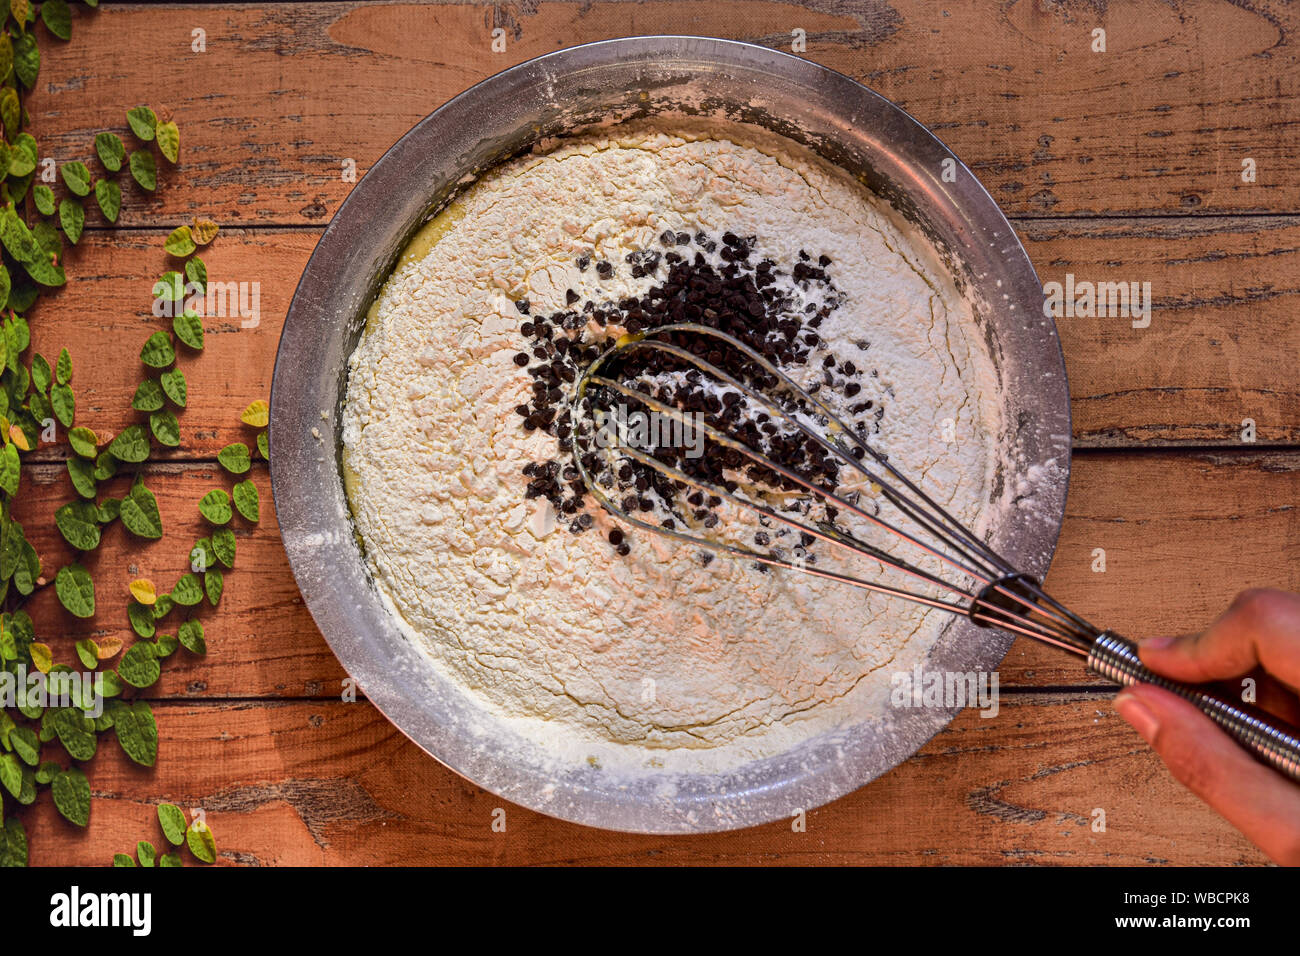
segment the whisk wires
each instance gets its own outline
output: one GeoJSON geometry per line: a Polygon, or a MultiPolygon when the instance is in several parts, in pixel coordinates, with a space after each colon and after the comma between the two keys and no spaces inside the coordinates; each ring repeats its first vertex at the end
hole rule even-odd
{"type": "Polygon", "coordinates": [[[1035,579],[1018,571],[909,478],[826,405],[752,347],[722,330],[684,321],[621,337],[589,364],[579,379],[572,411],[575,435],[582,430],[584,416],[593,413],[589,392],[595,387],[638,403],[668,419],[698,429],[713,443],[736,453],[827,507],[847,512],[956,574],[954,581],[869,542],[832,521],[803,520],[752,495],[691,473],[630,444],[620,444],[619,453],[675,482],[785,526],[806,537],[873,560],[942,593],[940,597],[879,580],[821,568],[801,558],[791,560],[689,528],[679,531],[673,522],[655,524],[631,513],[610,495],[592,473],[585,454],[574,455],[582,481],[596,500],[621,521],[682,543],[767,566],[803,573],[960,615],[984,626],[996,626],[1085,656],[1100,631],[1045,593],[1035,579]],[[627,359],[635,352],[659,352],[697,369],[720,386],[738,393],[858,473],[897,511],[903,520],[891,520],[860,505],[858,497],[802,472],[742,439],[724,423],[688,422],[687,410],[601,372],[617,364],[624,373],[637,367],[627,359]],[[709,349],[685,347],[663,336],[711,338],[739,354],[748,381],[719,367],[709,349]]]}

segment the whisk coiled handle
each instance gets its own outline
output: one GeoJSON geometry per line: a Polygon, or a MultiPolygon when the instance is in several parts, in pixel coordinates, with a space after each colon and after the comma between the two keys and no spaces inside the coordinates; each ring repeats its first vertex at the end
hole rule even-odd
{"type": "Polygon", "coordinates": [[[1191,702],[1260,760],[1294,780],[1300,781],[1300,732],[1287,728],[1278,720],[1216,696],[1200,688],[1163,677],[1144,667],[1139,657],[1136,644],[1111,632],[1103,632],[1093,644],[1087,658],[1089,670],[1124,687],[1142,683],[1155,685],[1178,695],[1191,702]]]}

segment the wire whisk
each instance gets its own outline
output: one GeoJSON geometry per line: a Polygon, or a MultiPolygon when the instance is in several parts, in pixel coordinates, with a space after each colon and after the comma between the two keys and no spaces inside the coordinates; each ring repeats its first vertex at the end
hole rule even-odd
{"type": "Polygon", "coordinates": [[[607,480],[609,471],[598,455],[575,453],[575,463],[587,491],[608,511],[624,523],[712,553],[813,576],[926,606],[1043,642],[1084,658],[1091,671],[1122,686],[1149,682],[1190,700],[1263,762],[1300,781],[1300,733],[1263,711],[1157,675],[1140,663],[1135,643],[1095,626],[1044,591],[1039,580],[1018,570],[921,488],[830,407],[745,342],[720,329],[684,321],[624,335],[592,361],[580,375],[571,412],[574,435],[591,437],[610,421],[602,402],[626,400],[701,434],[716,447],[708,466],[689,468],[680,448],[639,447],[633,442],[617,442],[615,456],[650,468],[666,491],[693,489],[691,501],[709,506],[675,509],[671,518],[656,523],[634,512],[607,480]],[[818,541],[889,570],[876,578],[816,565],[814,559],[775,548],[760,550],[726,537],[716,510],[725,505],[756,513],[764,526],[781,525],[797,533],[800,548],[818,541]],[[866,503],[838,477],[845,469],[883,499],[866,503]],[[650,375],[667,369],[678,386],[656,391],[650,375]],[[863,539],[866,529],[884,533],[884,545],[863,539]],[[726,476],[748,475],[743,484],[726,476]],[[850,515],[854,528],[838,518],[850,515]]]}

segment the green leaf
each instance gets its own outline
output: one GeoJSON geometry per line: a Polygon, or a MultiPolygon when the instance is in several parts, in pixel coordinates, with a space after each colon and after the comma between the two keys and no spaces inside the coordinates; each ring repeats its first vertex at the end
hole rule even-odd
{"type": "Polygon", "coordinates": [[[137,845],[137,854],[141,867],[154,867],[157,854],[155,847],[147,841],[139,841],[137,845]]]}
{"type": "Polygon", "coordinates": [[[34,548],[29,542],[24,541],[22,551],[22,559],[15,572],[13,580],[16,588],[22,595],[30,595],[34,589],[35,582],[41,573],[41,561],[34,548]]]}
{"type": "Polygon", "coordinates": [[[174,121],[170,121],[157,126],[156,135],[160,151],[172,164],[178,163],[180,141],[178,128],[174,121]]]}
{"type": "Polygon", "coordinates": [[[168,410],[161,410],[150,414],[150,426],[154,435],[161,444],[170,447],[178,447],[180,443],[179,423],[174,413],[168,410]]]}
{"type": "Polygon", "coordinates": [[[40,393],[47,393],[53,381],[53,372],[47,360],[39,352],[32,357],[31,368],[32,382],[40,393]]]}
{"type": "Polygon", "coordinates": [[[55,587],[59,600],[68,611],[77,617],[86,618],[93,616],[95,609],[95,594],[93,581],[88,571],[80,565],[76,563],[60,568],[56,576],[55,587]]]}
{"type": "Polygon", "coordinates": [[[11,754],[2,754],[0,758],[0,784],[16,798],[20,795],[22,788],[22,766],[18,758],[11,754]]]}
{"type": "Polygon", "coordinates": [[[84,638],[75,642],[75,650],[83,666],[88,670],[94,670],[98,665],[98,658],[97,647],[92,638],[84,638]]]}
{"type": "MultiPolygon", "coordinates": [[[[0,31],[0,81],[6,80],[13,68],[14,62],[14,51],[11,39],[7,33],[0,31]]],[[[11,139],[14,131],[10,131],[9,135],[11,139]]]]}
{"type": "Polygon", "coordinates": [[[127,607],[128,617],[132,627],[136,634],[143,638],[150,638],[155,634],[156,626],[152,608],[139,602],[130,600],[127,607]]]}
{"type": "Polygon", "coordinates": [[[65,0],[44,0],[41,5],[40,12],[41,18],[52,35],[60,39],[66,41],[70,39],[71,29],[71,18],[69,9],[65,0]]]}
{"type": "Polygon", "coordinates": [[[235,485],[232,492],[235,505],[241,515],[247,520],[255,523],[260,520],[260,514],[259,495],[256,487],[251,480],[245,480],[235,485]]]}
{"type": "Polygon", "coordinates": [[[214,607],[218,605],[224,589],[224,574],[220,568],[214,567],[204,572],[204,589],[210,603],[214,607]]]}
{"type": "Polygon", "coordinates": [[[201,655],[206,654],[206,645],[203,626],[201,622],[195,619],[191,619],[182,623],[179,628],[178,638],[182,646],[193,653],[201,655]]]}
{"type": "Polygon", "coordinates": [[[119,171],[126,155],[125,147],[121,139],[115,134],[111,132],[101,132],[96,136],[95,145],[96,151],[104,168],[111,172],[119,171]]]}
{"type": "Polygon", "coordinates": [[[67,434],[71,447],[76,454],[84,458],[93,459],[97,454],[98,436],[90,429],[83,426],[70,428],[67,434]]]}
{"type": "Polygon", "coordinates": [[[211,830],[205,822],[200,819],[196,819],[191,824],[186,835],[186,841],[191,852],[196,858],[205,863],[214,863],[216,858],[216,845],[211,830]]]}
{"type": "Polygon", "coordinates": [[[136,864],[132,857],[121,853],[115,853],[113,857],[113,867],[118,868],[135,868],[136,864]]]}
{"type": "Polygon", "coordinates": [[[248,447],[244,443],[237,442],[226,446],[220,450],[217,457],[219,462],[225,469],[233,474],[243,474],[249,471],[251,463],[248,447]]]}
{"type": "Polygon", "coordinates": [[[101,533],[98,521],[98,509],[92,501],[76,500],[59,507],[55,514],[56,525],[64,538],[72,547],[80,551],[89,551],[95,549],[100,542],[101,533]]]}
{"type": "Polygon", "coordinates": [[[210,522],[217,525],[224,525],[232,519],[232,513],[229,497],[226,492],[220,489],[215,489],[204,495],[199,504],[199,512],[210,522]]]}
{"type": "Polygon", "coordinates": [[[50,256],[56,259],[62,257],[64,250],[63,241],[54,225],[42,219],[38,219],[31,228],[34,238],[39,246],[50,256]]]}
{"type": "Polygon", "coordinates": [[[134,133],[140,140],[148,142],[154,139],[157,126],[157,116],[148,106],[139,106],[128,111],[127,116],[128,123],[134,133]]]}
{"type": "Polygon", "coordinates": [[[113,477],[116,473],[117,469],[117,461],[109,452],[105,451],[98,455],[95,461],[94,477],[97,482],[106,480],[113,477]]]}
{"type": "MultiPolygon", "coordinates": [[[[3,123],[5,135],[11,140],[16,136],[21,126],[22,114],[22,108],[16,90],[7,86],[0,94],[0,119],[3,123]]],[[[0,45],[0,55],[8,65],[5,70],[6,75],[12,67],[12,46],[7,34],[0,34],[3,38],[3,45],[0,45]]],[[[7,167],[9,164],[7,160],[2,165],[7,167]]]]}
{"type": "Polygon", "coordinates": [[[157,185],[155,161],[152,154],[146,150],[138,150],[131,153],[129,160],[129,166],[133,177],[142,188],[148,191],[155,191],[157,185]]]}
{"type": "Polygon", "coordinates": [[[159,620],[165,617],[174,608],[174,602],[168,594],[160,594],[157,597],[153,610],[153,616],[155,620],[159,620]]]}
{"type": "Polygon", "coordinates": [[[20,148],[8,152],[7,174],[16,177],[26,177],[34,171],[36,162],[30,154],[20,148]]]}
{"type": "Polygon", "coordinates": [[[51,723],[54,731],[63,747],[74,760],[85,761],[91,759],[96,754],[98,741],[93,724],[77,707],[65,707],[52,712],[51,723]]]}
{"type": "Polygon", "coordinates": [[[204,262],[199,256],[193,256],[185,263],[185,275],[189,282],[198,286],[200,292],[206,293],[207,279],[207,270],[204,262]]]}
{"type": "Polygon", "coordinates": [[[62,287],[66,282],[66,275],[64,269],[53,262],[42,249],[39,254],[31,260],[23,263],[24,268],[29,276],[41,285],[53,288],[62,287]]]}
{"type": "Polygon", "coordinates": [[[32,197],[37,208],[40,213],[47,216],[54,214],[56,207],[54,191],[46,184],[36,184],[32,189],[32,197]]]}
{"type": "Polygon", "coordinates": [[[176,367],[163,373],[160,379],[162,389],[176,406],[185,407],[187,400],[187,381],[182,371],[176,367]]]}
{"type": "MultiPolygon", "coordinates": [[[[149,412],[156,411],[162,408],[164,404],[164,389],[158,380],[147,379],[138,386],[132,401],[132,408],[141,411],[149,412]]],[[[164,378],[171,373],[164,373],[164,378]]]]}
{"type": "Polygon", "coordinates": [[[108,523],[117,519],[120,515],[121,500],[116,498],[107,497],[98,505],[98,517],[101,524],[108,523]]]}
{"type": "Polygon", "coordinates": [[[83,204],[77,199],[65,198],[59,203],[59,211],[60,223],[67,238],[75,245],[83,233],[85,218],[85,212],[83,204]]]}
{"type": "Polygon", "coordinates": [[[10,733],[10,741],[14,748],[15,753],[29,766],[36,767],[39,762],[40,743],[35,732],[26,727],[15,727],[10,733]]]}
{"type": "Polygon", "coordinates": [[[204,329],[201,317],[191,309],[186,309],[183,313],[174,317],[173,322],[173,329],[179,340],[193,349],[200,350],[204,347],[204,329]]]}
{"type": "Polygon", "coordinates": [[[61,384],[68,384],[72,376],[72,362],[69,354],[66,348],[60,350],[60,354],[56,364],[56,375],[57,381],[61,384]]]}
{"type": "Polygon", "coordinates": [[[0,240],[8,252],[17,260],[25,265],[37,259],[45,256],[26,225],[12,208],[7,208],[0,218],[0,240]]]}
{"type": "Polygon", "coordinates": [[[189,225],[182,225],[172,232],[164,242],[164,248],[171,255],[183,258],[195,252],[196,246],[191,235],[191,231],[189,225]]]}
{"type": "Polygon", "coordinates": [[[185,296],[185,281],[181,274],[174,270],[168,270],[161,275],[153,287],[152,293],[160,302],[181,302],[185,296]]]}
{"type": "Polygon", "coordinates": [[[267,431],[261,431],[257,436],[257,447],[260,454],[264,460],[269,460],[268,434],[267,431]]]}
{"type": "Polygon", "coordinates": [[[77,161],[72,161],[63,164],[60,169],[63,180],[71,192],[80,197],[88,196],[91,188],[91,173],[84,163],[77,161]]]}
{"type": "Polygon", "coordinates": [[[161,659],[170,656],[179,647],[179,642],[175,635],[158,635],[155,641],[155,653],[161,659]]]}
{"type": "Polygon", "coordinates": [[[21,471],[21,462],[17,447],[12,444],[7,444],[0,459],[0,489],[11,496],[17,494],[21,471]]]}
{"type": "Polygon", "coordinates": [[[66,465],[74,488],[81,497],[88,499],[94,499],[98,493],[94,477],[94,467],[92,463],[83,458],[75,457],[67,459],[66,465]]]}
{"type": "Polygon", "coordinates": [[[159,331],[152,334],[142,348],[140,355],[142,363],[154,368],[165,368],[171,365],[175,360],[175,351],[169,336],[164,331],[159,331]]]}
{"type": "Polygon", "coordinates": [[[137,483],[122,501],[120,515],[123,525],[135,536],[151,539],[160,539],[164,533],[155,495],[141,483],[137,483]]]}
{"type": "Polygon", "coordinates": [[[178,581],[171,593],[171,598],[179,605],[189,607],[195,606],[201,602],[204,595],[203,588],[197,575],[191,572],[186,572],[178,581]]]}
{"type": "Polygon", "coordinates": [[[186,824],[184,814],[179,807],[169,803],[163,803],[158,806],[157,812],[159,821],[165,836],[169,843],[176,847],[183,844],[185,840],[186,824]]]}
{"type": "Polygon", "coordinates": [[[148,457],[150,448],[147,434],[143,425],[133,424],[124,429],[109,445],[109,452],[121,462],[136,463],[145,461],[148,457]]]}
{"type": "Polygon", "coordinates": [[[121,193],[119,185],[115,181],[100,179],[95,184],[95,193],[97,202],[106,220],[111,223],[116,223],[121,209],[121,193]]]}
{"type": "Polygon", "coordinates": [[[211,539],[206,537],[198,540],[190,552],[189,556],[191,570],[197,573],[203,572],[217,563],[217,559],[211,539]]]}
{"type": "Polygon", "coordinates": [[[236,555],[236,539],[233,531],[228,528],[219,528],[214,531],[211,537],[212,548],[216,559],[228,568],[233,568],[236,555]]]}
{"type": "MultiPolygon", "coordinates": [[[[157,725],[151,708],[145,700],[137,700],[130,704],[123,704],[114,711],[114,729],[122,749],[133,762],[143,766],[153,766],[156,762],[158,743],[157,725]]],[[[149,654],[156,670],[158,664],[150,647],[149,654]]],[[[136,644],[133,648],[149,645],[136,644]]]]}
{"type": "Polygon", "coordinates": [[[66,428],[71,428],[75,419],[75,395],[70,385],[58,383],[52,386],[50,397],[52,409],[61,424],[66,428]]]}
{"type": "Polygon", "coordinates": [[[11,816],[4,821],[3,832],[0,832],[0,866],[9,867],[25,867],[29,864],[27,839],[23,825],[19,819],[11,816]]]}
{"type": "Polygon", "coordinates": [[[69,821],[83,828],[88,825],[89,819],[91,794],[88,782],[83,772],[75,767],[58,773],[51,785],[53,799],[57,809],[69,821]]]}
{"type": "Polygon", "coordinates": [[[49,784],[62,769],[61,765],[54,761],[44,761],[38,768],[35,775],[36,782],[41,785],[49,784]]]}
{"type": "MultiPolygon", "coordinates": [[[[143,688],[150,686],[158,680],[161,670],[154,648],[148,641],[136,641],[124,654],[116,669],[122,680],[134,687],[143,688]]],[[[121,738],[121,716],[115,713],[115,721],[121,738]]]]}
{"type": "Polygon", "coordinates": [[[172,852],[159,857],[158,863],[159,867],[184,867],[180,853],[172,852]]]}
{"type": "Polygon", "coordinates": [[[30,89],[34,86],[40,69],[40,52],[34,37],[29,33],[23,33],[13,40],[14,66],[15,73],[22,84],[30,89]]]}

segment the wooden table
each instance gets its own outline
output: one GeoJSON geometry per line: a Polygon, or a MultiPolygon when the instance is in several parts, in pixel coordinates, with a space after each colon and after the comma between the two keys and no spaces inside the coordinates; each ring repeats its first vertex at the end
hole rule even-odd
{"type": "MultiPolygon", "coordinates": [[[[215,452],[250,435],[237,416],[251,399],[268,397],[277,338],[295,283],[322,230],[352,186],[340,175],[348,158],[363,173],[400,134],[455,93],[500,69],[564,45],[636,33],[709,33],[789,49],[794,29],[807,31],[807,56],[857,78],[910,111],[962,156],[1013,220],[1042,279],[1150,281],[1155,309],[1145,330],[1121,318],[1061,320],[1073,400],[1075,455],[1067,518],[1048,587],[1096,619],[1134,636],[1200,627],[1244,585],[1300,586],[1300,329],[1300,181],[1293,151],[1300,125],[1295,8],[1265,0],[1248,9],[1213,0],[1133,0],[1122,4],[901,0],[825,0],[806,6],[763,0],[530,1],[525,3],[110,4],[95,12],[77,5],[71,44],[49,44],[29,110],[46,153],[87,159],[93,134],[140,102],[174,116],[182,130],[182,166],[153,197],[129,189],[118,229],[93,229],[68,259],[74,284],[38,308],[34,344],[48,356],[66,344],[76,361],[80,422],[114,432],[129,423],[137,344],[155,327],[147,290],[166,264],[162,238],[195,215],[224,226],[207,259],[213,278],[261,283],[261,324],[246,330],[235,320],[209,323],[207,352],[186,364],[192,401],[183,416],[184,448],[148,467],[169,534],[143,549],[113,528],[95,560],[101,608],[92,622],[66,616],[47,589],[32,602],[38,629],[64,655],[85,634],[126,637],[126,582],[140,574],[174,581],[202,527],[194,504],[219,479],[215,452]],[[1107,52],[1092,52],[1093,29],[1105,29],[1107,52]],[[490,49],[495,27],[504,29],[505,53],[490,49]],[[1257,423],[1254,443],[1241,440],[1244,419],[1257,423]],[[1243,182],[1243,160],[1254,159],[1256,182],[1243,182]],[[1105,549],[1105,573],[1092,571],[1096,548],[1105,549]],[[196,29],[205,31],[206,51],[191,49],[196,29]]],[[[152,806],[161,799],[207,810],[225,864],[518,863],[1263,863],[1264,856],[1175,783],[1076,663],[1021,640],[1002,666],[1003,713],[992,721],[968,710],[912,759],[870,786],[810,814],[802,834],[785,822],[716,837],[660,838],[597,832],[506,805],[506,833],[493,831],[493,810],[505,804],[428,759],[368,704],[340,701],[342,671],[303,606],[269,513],[255,532],[243,532],[220,612],[208,617],[208,656],[173,659],[152,691],[162,740],[155,770],[130,765],[111,742],[87,768],[95,796],[90,829],[81,832],[58,818],[47,796],[25,814],[35,863],[101,863],[156,832],[152,806]],[[1092,829],[1095,808],[1105,810],[1105,833],[1092,829]]],[[[55,449],[26,471],[23,519],[49,569],[68,560],[50,514],[73,494],[55,449]]],[[[266,467],[254,478],[269,504],[266,467]]]]}

